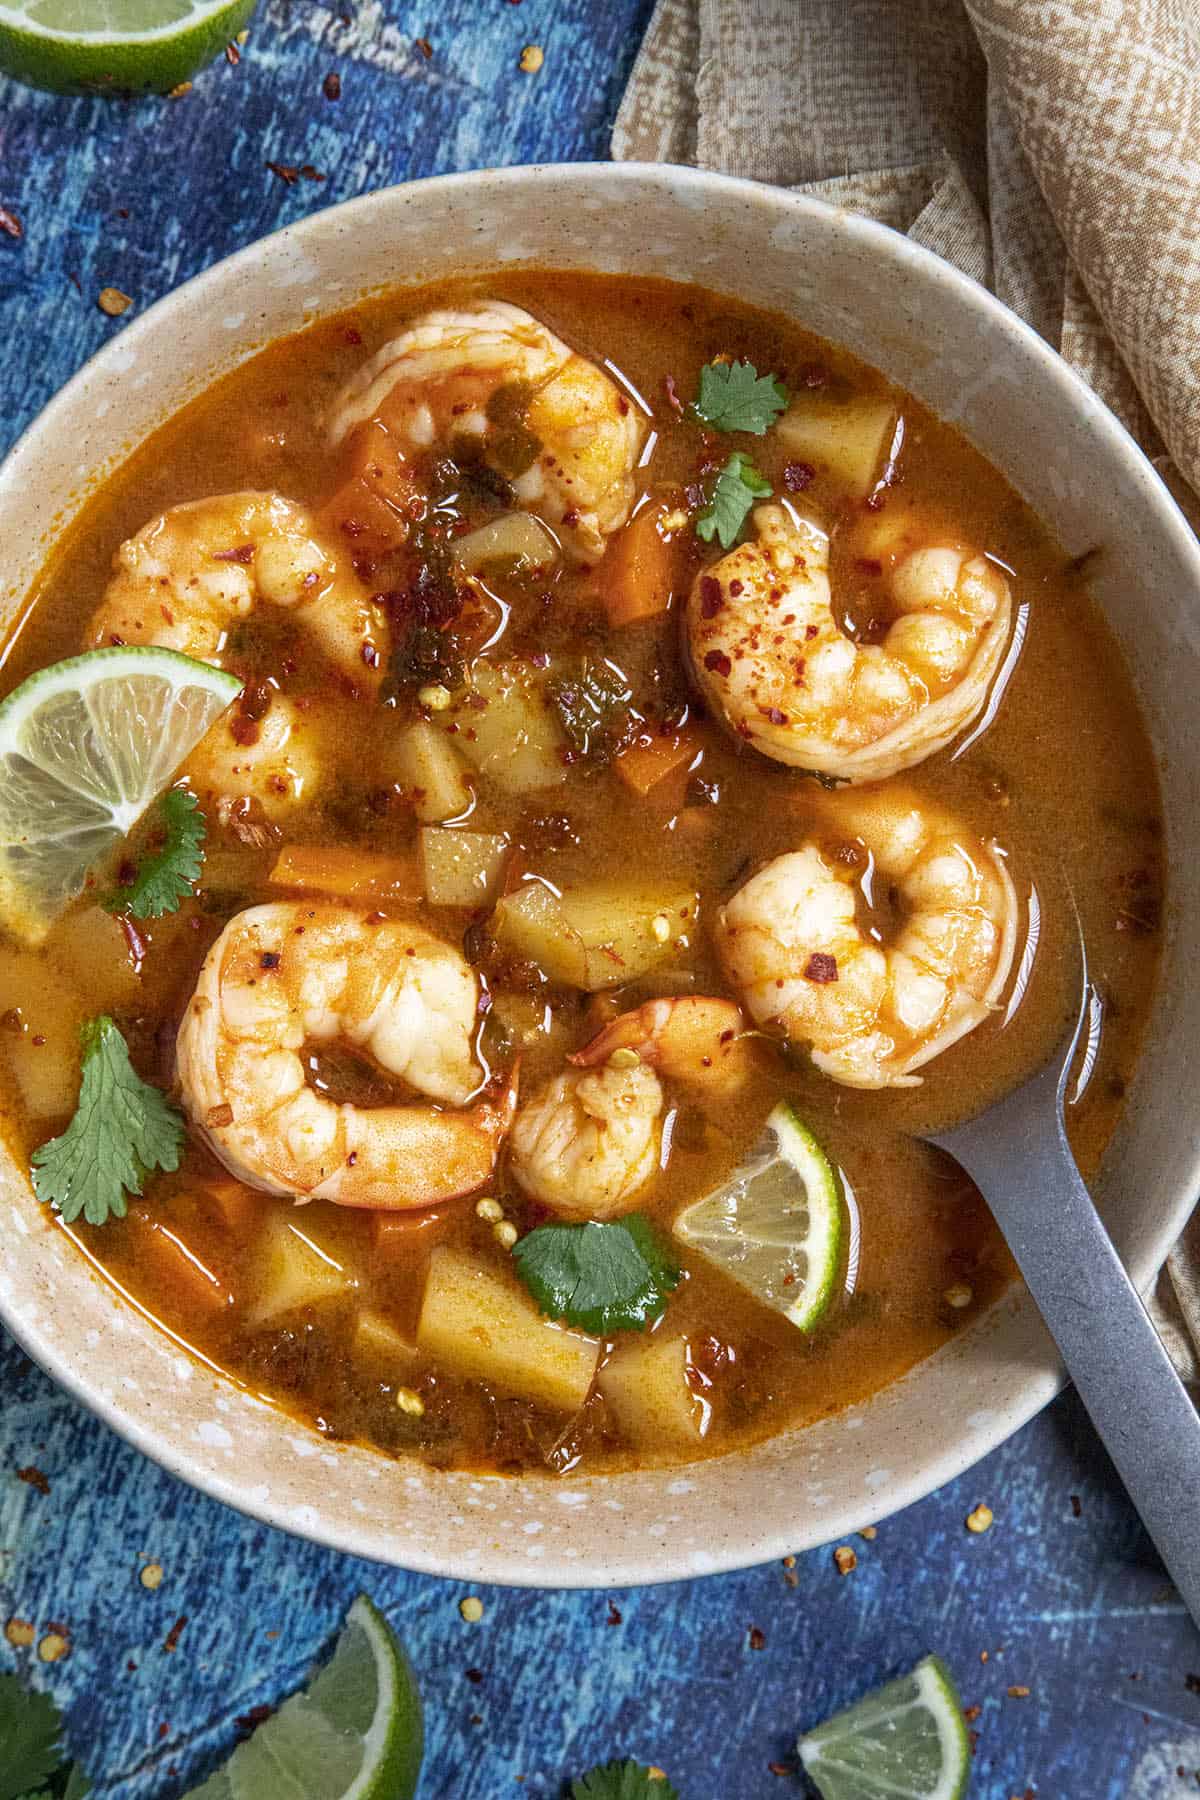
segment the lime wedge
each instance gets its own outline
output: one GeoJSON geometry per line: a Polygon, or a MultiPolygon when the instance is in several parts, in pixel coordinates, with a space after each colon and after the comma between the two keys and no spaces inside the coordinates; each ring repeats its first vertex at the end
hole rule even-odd
{"type": "Polygon", "coordinates": [[[0,0],[0,71],[34,85],[58,91],[113,92],[170,91],[215,57],[243,29],[254,10],[255,0],[0,0]]]}
{"type": "Polygon", "coordinates": [[[413,1800],[424,1750],[420,1700],[408,1659],[386,1620],[367,1598],[359,1597],[353,1604],[331,1660],[304,1692],[289,1699],[235,1751],[225,1766],[187,1796],[186,1800],[381,1800],[413,1800]]]}
{"type": "Polygon", "coordinates": [[[230,674],[177,653],[153,647],[100,649],[56,664],[29,677],[0,706],[0,920],[19,935],[36,942],[83,887],[88,873],[115,848],[240,690],[241,683],[230,674]]]}
{"type": "Polygon", "coordinates": [[[802,1331],[810,1330],[826,1312],[837,1285],[842,1236],[841,1188],[838,1173],[794,1108],[786,1101],[771,1111],[763,1139],[723,1186],[682,1212],[673,1230],[684,1244],[752,1292],[763,1303],[781,1312],[802,1331]]]}
{"type": "Polygon", "coordinates": [[[970,1748],[959,1695],[947,1668],[937,1657],[928,1656],[911,1671],[860,1700],[799,1740],[798,1747],[803,1767],[816,1784],[824,1800],[961,1800],[966,1793],[970,1766],[970,1748]]]}

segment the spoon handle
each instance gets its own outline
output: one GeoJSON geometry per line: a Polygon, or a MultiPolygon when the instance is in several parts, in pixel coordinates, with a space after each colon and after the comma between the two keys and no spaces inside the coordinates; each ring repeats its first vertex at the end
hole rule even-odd
{"type": "Polygon", "coordinates": [[[971,1174],[987,1199],[1082,1400],[1193,1620],[1200,1625],[1200,1418],[1116,1252],[1077,1169],[1056,1106],[1055,1130],[996,1135],[995,1145],[968,1139],[970,1127],[939,1140],[971,1174]]]}

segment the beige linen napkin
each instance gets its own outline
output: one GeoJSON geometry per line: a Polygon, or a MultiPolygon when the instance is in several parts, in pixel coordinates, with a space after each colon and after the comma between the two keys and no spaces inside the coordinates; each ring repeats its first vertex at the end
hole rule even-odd
{"type": "MultiPolygon", "coordinates": [[[[612,134],[616,158],[687,163],[788,186],[886,222],[984,283],[1032,325],[1095,389],[1155,460],[1195,524],[1200,520],[1200,89],[1200,0],[658,0],[612,134]]],[[[1200,1222],[1194,1218],[1160,1279],[1156,1321],[1186,1379],[1200,1380],[1200,1222]]]]}

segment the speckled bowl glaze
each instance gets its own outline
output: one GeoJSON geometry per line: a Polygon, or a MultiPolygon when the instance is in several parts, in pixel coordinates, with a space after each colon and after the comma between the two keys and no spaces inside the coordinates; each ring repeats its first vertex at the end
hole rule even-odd
{"type": "MultiPolygon", "coordinates": [[[[121,331],[49,406],[0,470],[0,634],[15,617],[49,544],[90,490],[174,409],[264,345],[383,286],[520,264],[686,277],[788,313],[877,366],[967,433],[1053,527],[1069,553],[1105,543],[1093,586],[1123,643],[1161,760],[1173,874],[1166,962],[1151,1041],[1102,1175],[1100,1202],[1137,1280],[1147,1284],[1191,1209],[1200,1151],[1188,1108],[1200,1016],[1200,963],[1187,952],[1200,935],[1200,859],[1193,857],[1200,805],[1200,551],[1164,486],[1121,427],[1038,337],[973,282],[888,229],[779,190],[676,168],[595,165],[486,171],[413,184],[338,206],[253,246],[192,281],[121,331]]],[[[23,1170],[0,1158],[0,1313],[43,1368],[143,1451],[203,1490],[270,1523],[364,1556],[462,1578],[557,1587],[655,1582],[743,1566],[843,1536],[919,1498],[984,1455],[1050,1400],[1063,1378],[1050,1342],[1028,1298],[1011,1295],[943,1351],[865,1405],[742,1453],[681,1469],[598,1478],[508,1480],[447,1473],[327,1443],[204,1366],[121,1297],[74,1252],[34,1202],[23,1170]]]]}

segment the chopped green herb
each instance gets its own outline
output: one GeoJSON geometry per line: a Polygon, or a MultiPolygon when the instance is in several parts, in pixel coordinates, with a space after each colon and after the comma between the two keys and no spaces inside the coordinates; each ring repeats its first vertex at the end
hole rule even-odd
{"type": "MultiPolygon", "coordinates": [[[[51,1800],[53,1789],[42,1785],[50,1781],[58,1788],[58,1777],[69,1773],[62,1761],[62,1717],[51,1697],[25,1688],[15,1675],[4,1675],[0,1677],[0,1800],[51,1800]]],[[[70,1771],[63,1800],[81,1800],[88,1791],[87,1781],[77,1764],[70,1771]]]]}
{"type": "Polygon", "coordinates": [[[158,1089],[142,1081],[131,1066],[125,1039],[110,1017],[101,1016],[86,1023],[81,1032],[83,1052],[80,1096],[74,1117],[64,1133],[41,1146],[32,1156],[34,1190],[40,1202],[52,1204],[68,1224],[83,1216],[90,1224],[101,1225],[111,1216],[125,1217],[127,1194],[140,1195],[146,1174],[157,1169],[172,1171],[178,1167],[185,1134],[183,1118],[158,1089]]]}
{"type": "Polygon", "coordinates": [[[719,473],[709,500],[698,514],[695,528],[698,536],[705,542],[711,542],[715,536],[725,550],[732,548],[737,541],[748,515],[757,499],[769,497],[774,490],[743,452],[734,452],[719,473]]]}
{"type": "Polygon", "coordinates": [[[571,1785],[572,1800],[679,1800],[678,1792],[670,1782],[644,1765],[627,1760],[597,1767],[571,1785]]]}
{"type": "Polygon", "coordinates": [[[603,1336],[618,1330],[642,1330],[660,1317],[683,1274],[644,1216],[635,1213],[610,1223],[554,1224],[540,1226],[517,1242],[512,1253],[519,1273],[543,1314],[603,1336]]]}
{"type": "Polygon", "coordinates": [[[126,912],[138,919],[153,919],[176,910],[183,899],[191,897],[202,870],[206,822],[194,794],[177,787],[159,798],[158,807],[161,822],[156,845],[139,861],[129,883],[107,896],[102,903],[111,912],[126,912]]]}
{"type": "Polygon", "coordinates": [[[622,747],[628,727],[635,720],[631,711],[632,689],[625,675],[613,663],[602,657],[585,654],[573,665],[553,675],[545,684],[546,697],[555,709],[572,749],[578,756],[598,762],[608,761],[622,747]]]}
{"type": "Polygon", "coordinates": [[[714,362],[704,366],[700,374],[699,393],[694,405],[695,412],[707,425],[725,432],[745,432],[761,436],[769,429],[788,404],[789,394],[783,383],[773,375],[759,376],[753,363],[736,361],[731,363],[714,362]]]}

